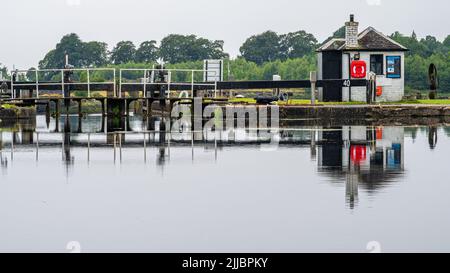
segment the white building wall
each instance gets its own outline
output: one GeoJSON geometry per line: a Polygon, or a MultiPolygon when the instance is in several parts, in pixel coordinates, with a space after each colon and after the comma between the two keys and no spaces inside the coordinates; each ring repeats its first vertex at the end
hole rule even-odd
{"type": "MultiPolygon", "coordinates": [[[[380,52],[372,51],[370,52],[349,52],[352,59],[356,53],[360,53],[360,59],[366,62],[368,71],[370,70],[370,55],[375,54],[383,54],[383,71],[384,75],[377,75],[377,86],[383,86],[383,91],[382,95],[376,98],[376,101],[383,102],[387,102],[398,101],[402,100],[404,93],[404,80],[405,76],[404,57],[404,52],[380,52]],[[386,56],[401,56],[401,79],[396,79],[386,78],[386,56]]],[[[366,87],[351,87],[351,101],[357,101],[366,102],[366,87]]],[[[343,78],[348,80],[349,76],[349,72],[348,55],[343,54],[342,64],[343,78]]],[[[343,88],[343,101],[349,101],[349,88],[343,88]]]]}

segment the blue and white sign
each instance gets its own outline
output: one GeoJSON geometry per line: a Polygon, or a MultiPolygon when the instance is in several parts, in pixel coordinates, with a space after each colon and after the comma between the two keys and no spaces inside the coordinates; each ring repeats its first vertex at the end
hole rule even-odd
{"type": "Polygon", "coordinates": [[[401,78],[401,57],[399,56],[387,56],[386,59],[386,77],[389,78],[401,78]]]}

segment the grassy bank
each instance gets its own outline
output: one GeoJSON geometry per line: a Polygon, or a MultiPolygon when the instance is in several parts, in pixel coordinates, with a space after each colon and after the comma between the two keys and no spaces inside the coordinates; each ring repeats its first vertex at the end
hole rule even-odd
{"type": "MultiPolygon", "coordinates": [[[[387,105],[392,104],[412,104],[435,105],[450,105],[450,99],[443,99],[433,100],[425,99],[423,100],[407,100],[396,102],[380,102],[375,104],[387,105]]],[[[278,102],[277,105],[310,105],[312,101],[304,99],[293,99],[286,102],[278,102]]],[[[363,105],[367,103],[363,102],[322,102],[316,101],[317,104],[322,105],[363,105]]],[[[235,103],[245,103],[252,104],[256,103],[256,100],[252,98],[237,98],[235,99],[231,99],[230,102],[235,103]]]]}

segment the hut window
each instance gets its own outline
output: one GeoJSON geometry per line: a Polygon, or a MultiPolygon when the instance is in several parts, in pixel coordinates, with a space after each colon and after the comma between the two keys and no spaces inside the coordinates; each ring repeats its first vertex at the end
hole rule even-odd
{"type": "Polygon", "coordinates": [[[383,55],[381,54],[373,54],[375,55],[370,55],[370,71],[375,73],[377,75],[383,75],[383,55]]]}

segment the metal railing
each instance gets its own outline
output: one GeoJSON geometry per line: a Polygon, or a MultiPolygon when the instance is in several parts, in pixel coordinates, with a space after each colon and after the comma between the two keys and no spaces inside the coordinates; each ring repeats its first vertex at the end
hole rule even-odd
{"type": "Polygon", "coordinates": [[[214,98],[218,97],[217,96],[217,80],[213,83],[196,82],[195,79],[196,73],[212,73],[217,74],[217,72],[213,71],[197,69],[153,69],[120,69],[119,74],[119,98],[122,98],[123,94],[122,90],[122,86],[129,85],[142,85],[142,89],[144,98],[147,98],[147,85],[157,85],[166,84],[167,86],[166,95],[167,99],[171,97],[171,85],[175,84],[179,86],[182,85],[190,86],[191,98],[194,98],[194,94],[195,86],[210,86],[214,91],[214,98]],[[138,81],[126,80],[123,76],[124,72],[138,72],[142,73],[143,77],[138,81]],[[182,82],[172,81],[172,75],[176,73],[184,73],[190,75],[190,82],[182,82]],[[154,80],[156,72],[162,72],[160,71],[167,72],[167,77],[166,82],[155,82],[154,80]]]}
{"type": "MultiPolygon", "coordinates": [[[[62,96],[65,97],[65,86],[70,84],[71,85],[87,85],[87,89],[88,97],[91,98],[91,85],[96,84],[106,84],[104,85],[112,84],[113,88],[114,96],[116,96],[116,70],[113,68],[70,68],[66,69],[39,69],[19,70],[15,70],[11,72],[16,75],[16,79],[14,82],[14,78],[12,75],[10,80],[11,90],[11,97],[16,100],[16,92],[14,92],[14,87],[35,87],[36,93],[36,97],[39,98],[40,94],[40,87],[48,86],[61,85],[62,96]],[[112,72],[113,76],[112,81],[96,82],[92,82],[90,78],[92,72],[96,72],[94,71],[112,72]],[[65,82],[65,72],[86,72],[86,82],[65,82]],[[61,76],[61,82],[40,82],[39,75],[41,73],[59,73],[61,76]],[[17,81],[17,77],[21,74],[28,74],[30,73],[34,73],[35,80],[25,83],[17,81]]],[[[20,91],[19,98],[22,98],[22,93],[20,91]]]]}

